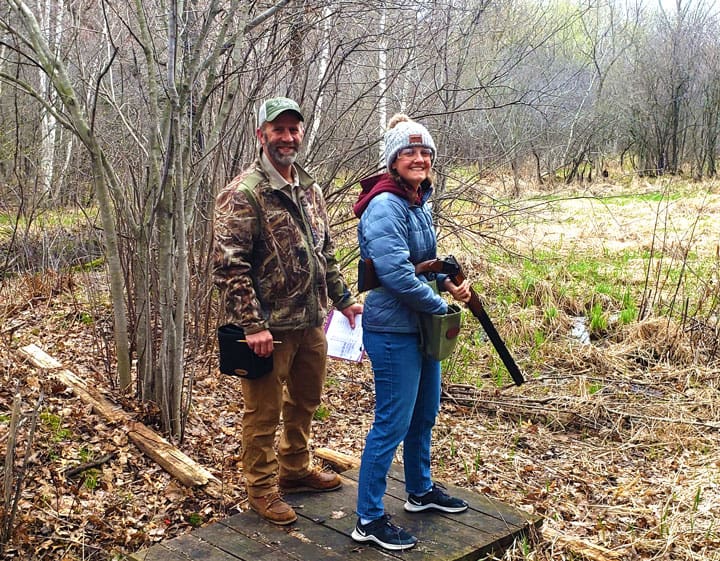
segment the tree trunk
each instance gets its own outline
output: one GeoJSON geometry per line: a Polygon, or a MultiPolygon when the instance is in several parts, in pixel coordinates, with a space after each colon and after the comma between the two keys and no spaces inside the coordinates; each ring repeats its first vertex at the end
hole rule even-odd
{"type": "Polygon", "coordinates": [[[117,369],[120,386],[124,388],[130,385],[131,381],[127,322],[124,297],[125,291],[122,268],[120,262],[118,241],[114,219],[115,214],[107,182],[105,158],[101,147],[80,107],[79,102],[63,64],[53,53],[43,35],[37,20],[31,11],[22,0],[11,0],[11,5],[20,17],[42,68],[49,77],[63,104],[76,133],[88,150],[91,158],[93,182],[103,225],[114,318],[114,334],[117,358],[117,369]]]}
{"type": "MultiPolygon", "coordinates": [[[[40,135],[39,178],[41,193],[43,197],[53,197],[53,182],[55,163],[55,153],[57,124],[54,114],[47,109],[42,112],[40,120],[40,135]]],[[[62,38],[63,0],[44,0],[42,24],[47,31],[47,38],[48,48],[55,59],[59,59],[59,45],[62,38]],[[54,11],[52,5],[57,5],[54,11]]],[[[48,75],[43,68],[38,68],[41,93],[47,97],[49,105],[53,106],[57,97],[48,75]]]]}

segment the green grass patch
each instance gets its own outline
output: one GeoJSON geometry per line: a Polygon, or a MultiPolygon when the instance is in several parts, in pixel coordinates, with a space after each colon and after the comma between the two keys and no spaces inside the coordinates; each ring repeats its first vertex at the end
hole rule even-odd
{"type": "Polygon", "coordinates": [[[94,207],[81,209],[74,207],[61,207],[63,208],[42,209],[33,216],[29,217],[7,212],[0,212],[0,240],[3,235],[8,235],[14,228],[21,232],[29,231],[60,230],[75,230],[88,228],[88,223],[96,220],[99,214],[98,210],[94,207]]]}
{"type": "Polygon", "coordinates": [[[88,272],[104,268],[105,262],[105,257],[99,257],[86,262],[87,263],[82,263],[76,266],[72,267],[72,270],[76,272],[88,272]]]}
{"type": "Polygon", "coordinates": [[[313,418],[318,421],[323,421],[329,418],[331,414],[331,410],[324,404],[321,403],[315,412],[313,418]]]}
{"type": "Polygon", "coordinates": [[[659,189],[655,191],[649,191],[608,196],[602,198],[603,202],[609,205],[627,206],[642,203],[658,203],[664,201],[676,201],[681,200],[692,194],[695,190],[688,189],[688,185],[681,187],[678,183],[671,189],[659,189]]]}
{"type": "Polygon", "coordinates": [[[59,416],[48,411],[44,411],[40,413],[41,423],[50,431],[53,441],[60,442],[69,439],[72,435],[72,430],[62,427],[62,418],[59,416]]]}
{"type": "Polygon", "coordinates": [[[84,480],[83,484],[88,490],[93,491],[98,487],[100,480],[102,474],[100,470],[93,468],[84,471],[84,480]]]}
{"type": "Polygon", "coordinates": [[[591,307],[589,318],[590,318],[589,329],[592,334],[603,334],[607,330],[608,324],[608,319],[601,304],[597,303],[591,307]]]}

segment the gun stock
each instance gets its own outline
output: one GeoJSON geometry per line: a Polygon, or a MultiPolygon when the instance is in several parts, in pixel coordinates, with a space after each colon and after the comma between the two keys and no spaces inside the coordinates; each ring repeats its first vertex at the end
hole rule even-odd
{"type": "MultiPolygon", "coordinates": [[[[471,298],[466,304],[467,307],[480,323],[511,376],[515,384],[519,386],[525,382],[523,375],[514,360],[487,313],[479,297],[474,289],[470,288],[471,298]]],[[[416,274],[428,272],[447,274],[455,285],[459,285],[464,281],[465,277],[459,264],[453,255],[451,255],[443,259],[435,259],[422,262],[415,266],[416,274]]],[[[372,260],[368,258],[359,262],[358,279],[358,287],[361,292],[379,287],[380,283],[374,268],[372,260]]]]}

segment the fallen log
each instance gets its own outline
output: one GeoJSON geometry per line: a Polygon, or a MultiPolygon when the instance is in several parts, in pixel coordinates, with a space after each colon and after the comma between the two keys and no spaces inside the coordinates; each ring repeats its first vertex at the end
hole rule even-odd
{"type": "Polygon", "coordinates": [[[314,451],[314,456],[329,464],[337,471],[341,472],[360,467],[360,459],[354,456],[349,455],[326,448],[319,448],[314,451]]]}
{"type": "Polygon", "coordinates": [[[108,421],[125,427],[130,441],[172,476],[188,487],[199,487],[209,495],[215,498],[222,498],[222,482],[211,473],[186,455],[161,436],[142,424],[135,421],[117,405],[105,398],[96,388],[89,386],[71,371],[63,368],[62,364],[34,344],[19,348],[20,353],[34,365],[47,371],[50,376],[66,385],[80,399],[108,421]]]}

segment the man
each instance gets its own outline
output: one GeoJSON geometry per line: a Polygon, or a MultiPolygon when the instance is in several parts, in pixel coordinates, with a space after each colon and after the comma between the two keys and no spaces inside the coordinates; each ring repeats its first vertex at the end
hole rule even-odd
{"type": "Polygon", "coordinates": [[[303,139],[303,115],[297,103],[291,99],[280,97],[266,100],[259,109],[257,135],[260,145],[259,156],[251,166],[228,184],[219,194],[216,201],[214,267],[215,282],[222,292],[228,321],[243,327],[248,345],[260,357],[273,356],[273,370],[262,378],[241,380],[245,408],[242,423],[242,461],[250,507],[268,521],[281,525],[290,524],[297,519],[295,512],[282,498],[280,492],[329,491],[341,487],[341,480],[337,474],[312,469],[308,444],[313,415],[319,405],[326,372],[327,344],[323,327],[330,302],[347,317],[352,327],[363,308],[351,295],[340,273],[334,254],[324,199],[320,187],[295,161],[303,139]],[[274,449],[275,435],[282,415],[283,423],[277,454],[274,449]],[[251,188],[255,201],[249,199],[246,188],[251,188]]]}

